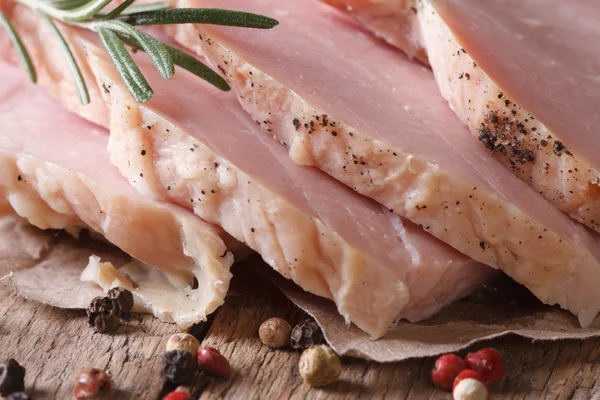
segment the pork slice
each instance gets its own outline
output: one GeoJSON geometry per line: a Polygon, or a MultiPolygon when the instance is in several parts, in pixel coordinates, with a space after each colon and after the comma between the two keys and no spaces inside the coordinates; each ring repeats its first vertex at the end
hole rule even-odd
{"type": "Polygon", "coordinates": [[[469,126],[472,132],[497,159],[559,209],[595,230],[600,231],[600,175],[597,164],[585,158],[579,146],[572,147],[570,135],[594,141],[594,135],[577,133],[594,125],[589,119],[598,115],[591,105],[598,90],[594,89],[595,67],[587,62],[594,59],[593,46],[589,46],[594,12],[582,12],[582,2],[575,2],[574,7],[561,3],[555,7],[549,7],[546,2],[527,2],[505,1],[495,2],[438,0],[325,0],[351,15],[381,37],[406,34],[405,39],[387,40],[410,55],[420,51],[426,52],[442,94],[460,119],[469,126]],[[577,126],[550,129],[546,124],[554,125],[573,116],[572,110],[576,110],[577,126]],[[573,88],[579,86],[589,88],[578,100],[582,104],[572,104],[573,88]],[[582,25],[572,23],[577,13],[587,15],[582,25]],[[401,29],[390,24],[391,18],[405,27],[401,29]],[[587,26],[586,37],[575,38],[572,34],[585,32],[587,26]],[[555,36],[561,39],[558,44],[552,43],[555,36]],[[571,43],[577,44],[577,51],[572,48],[571,43]],[[580,63],[582,53],[586,63],[580,63]]]}
{"type": "Polygon", "coordinates": [[[311,293],[333,299],[342,315],[375,338],[383,336],[391,323],[400,318],[416,321],[429,317],[454,300],[462,297],[491,276],[492,270],[455,251],[412,224],[316,170],[298,167],[290,160],[282,147],[260,134],[255,122],[246,115],[232,95],[221,92],[182,71],[168,82],[163,81],[146,60],[137,60],[157,93],[152,101],[144,105],[136,104],[120,84],[116,71],[103,54],[90,51],[91,62],[101,85],[110,86],[110,93],[105,96],[111,110],[111,151],[113,161],[140,191],[147,190],[193,209],[197,215],[221,226],[233,236],[259,252],[267,263],[311,293]],[[152,156],[150,161],[141,156],[139,149],[148,149],[152,156]]]}
{"type": "Polygon", "coordinates": [[[37,227],[44,229],[65,229],[75,234],[83,228],[98,233],[130,255],[138,260],[119,271],[110,265],[99,265],[99,260],[91,259],[96,271],[92,278],[100,279],[106,288],[116,285],[126,287],[132,291],[141,305],[161,319],[186,327],[201,321],[223,303],[231,276],[229,271],[233,258],[223,240],[234,243],[221,229],[207,223],[181,207],[147,199],[138,194],[110,163],[107,150],[108,136],[105,130],[69,113],[40,89],[29,84],[22,72],[4,63],[0,63],[0,186],[1,200],[15,212],[37,227]]]}
{"type": "Polygon", "coordinates": [[[191,26],[202,41],[204,51],[237,92],[239,101],[262,128],[289,148],[290,157],[299,164],[316,166],[355,190],[378,201],[475,260],[503,270],[549,304],[558,304],[576,314],[583,325],[588,325],[600,309],[600,298],[594,289],[600,281],[597,236],[559,211],[492,158],[448,108],[428,70],[410,61],[402,54],[356,29],[356,24],[336,10],[315,1],[233,0],[182,0],[180,6],[229,8],[269,15],[280,19],[280,25],[270,31],[241,31],[229,28],[204,25],[191,26]]]}
{"type": "Polygon", "coordinates": [[[548,129],[564,141],[564,145],[596,168],[600,170],[600,137],[596,134],[600,121],[600,113],[597,106],[600,102],[600,81],[598,74],[600,59],[595,49],[600,38],[600,9],[594,2],[574,1],[566,3],[556,0],[533,0],[525,2],[513,0],[504,0],[493,2],[482,2],[470,0],[431,0],[435,9],[446,23],[458,41],[496,84],[545,123],[548,129]],[[494,51],[489,50],[493,44],[494,51]]]}
{"type": "MultiPolygon", "coordinates": [[[[263,135],[256,123],[241,108],[232,94],[218,91],[202,81],[179,69],[169,82],[161,79],[143,54],[133,55],[155,91],[154,99],[144,104],[136,103],[123,86],[105,52],[91,39],[85,45],[85,50],[110,110],[111,133],[109,147],[112,160],[140,192],[177,203],[190,209],[207,221],[218,224],[233,236],[258,251],[269,264],[309,292],[333,299],[341,314],[374,337],[382,336],[395,319],[403,318],[413,321],[427,318],[452,301],[465,295],[493,274],[494,270],[473,261],[371,200],[360,195],[315,169],[298,167],[287,156],[285,149],[263,135]]],[[[25,17],[20,24],[32,23],[25,17]]]]}

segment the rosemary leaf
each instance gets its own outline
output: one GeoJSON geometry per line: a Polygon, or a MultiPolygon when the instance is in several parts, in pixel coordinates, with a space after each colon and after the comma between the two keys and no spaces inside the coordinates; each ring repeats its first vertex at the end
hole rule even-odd
{"type": "Polygon", "coordinates": [[[10,22],[4,13],[0,9],[0,25],[4,27],[7,32],[10,39],[18,53],[30,78],[32,82],[37,83],[37,75],[29,54],[22,42],[19,36],[10,22]]]}
{"type": "Polygon", "coordinates": [[[64,52],[68,66],[71,72],[82,104],[85,105],[89,104],[90,100],[89,93],[81,71],[71,50],[63,36],[49,16],[41,12],[40,13],[41,18],[47,22],[56,36],[64,52]]]}
{"type": "Polygon", "coordinates": [[[226,81],[217,73],[204,64],[199,60],[193,56],[179,49],[165,44],[166,47],[170,54],[175,64],[203,79],[219,89],[225,91],[229,91],[230,87],[226,81]]]}
{"type": "Polygon", "coordinates": [[[101,28],[97,31],[105,47],[120,75],[124,83],[136,101],[142,103],[149,101],[153,97],[153,92],[143,75],[125,48],[122,42],[115,32],[105,28],[101,28]]]}
{"type": "Polygon", "coordinates": [[[150,56],[156,68],[164,79],[169,79],[174,73],[174,66],[170,55],[162,43],[151,36],[143,32],[136,29],[124,22],[119,20],[112,20],[108,21],[102,21],[95,23],[92,27],[95,31],[96,27],[106,29],[130,36],[136,40],[147,54],[150,56]]]}
{"type": "Polygon", "coordinates": [[[193,23],[200,24],[210,24],[241,27],[264,29],[269,29],[278,25],[278,21],[274,19],[264,16],[250,13],[221,9],[199,8],[177,8],[131,14],[122,19],[132,25],[146,25],[179,24],[193,23]]]}
{"type": "Polygon", "coordinates": [[[152,3],[147,3],[135,4],[131,6],[121,13],[121,15],[126,15],[130,14],[137,13],[152,11],[165,9],[169,8],[169,2],[154,2],[152,3]]]}
{"type": "Polygon", "coordinates": [[[118,6],[102,17],[102,18],[107,19],[112,19],[117,17],[123,13],[128,7],[132,5],[135,0],[126,0],[118,6]]]}
{"type": "Polygon", "coordinates": [[[68,22],[81,22],[90,19],[109,4],[113,0],[91,0],[76,8],[68,10],[49,11],[45,9],[41,8],[43,11],[56,18],[68,22]]]}
{"type": "MultiPolygon", "coordinates": [[[[204,64],[199,60],[193,56],[177,48],[164,43],[163,44],[169,52],[172,58],[174,64],[179,66],[184,69],[201,78],[221,90],[225,91],[229,91],[230,87],[226,81],[217,73],[204,64]]],[[[136,50],[142,50],[135,40],[125,36],[119,35],[122,41],[136,50]]]]}

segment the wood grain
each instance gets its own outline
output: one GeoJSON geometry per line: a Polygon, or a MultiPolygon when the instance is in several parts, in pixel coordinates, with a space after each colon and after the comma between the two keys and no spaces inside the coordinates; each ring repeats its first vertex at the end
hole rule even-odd
{"type": "MultiPolygon", "coordinates": [[[[400,363],[380,364],[354,359],[345,359],[341,381],[325,389],[313,389],[302,383],[297,371],[298,354],[292,350],[272,350],[261,345],[256,333],[261,322],[273,316],[284,318],[295,324],[305,316],[272,286],[247,268],[237,268],[230,296],[209,322],[194,327],[193,333],[203,339],[203,345],[216,347],[230,359],[234,372],[227,381],[199,375],[195,389],[199,399],[337,399],[348,398],[371,399],[451,399],[450,395],[436,390],[431,386],[429,375],[434,359],[417,359],[400,363]]],[[[26,387],[34,399],[72,399],[73,376],[80,369],[93,366],[107,369],[113,377],[115,389],[107,398],[116,399],[156,399],[164,388],[160,373],[164,346],[170,334],[179,330],[173,325],[162,323],[149,316],[136,317],[112,334],[95,334],[87,324],[84,311],[61,310],[21,299],[9,290],[0,290],[0,359],[15,358],[27,368],[26,387]]],[[[581,399],[600,398],[600,340],[533,343],[519,337],[510,337],[486,343],[499,349],[505,356],[508,377],[503,384],[492,387],[494,399],[581,399]]]]}

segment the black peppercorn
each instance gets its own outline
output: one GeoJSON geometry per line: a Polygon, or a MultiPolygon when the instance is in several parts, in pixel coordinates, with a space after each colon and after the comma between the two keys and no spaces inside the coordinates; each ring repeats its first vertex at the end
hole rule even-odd
{"type": "Polygon", "coordinates": [[[120,323],[120,311],[117,303],[107,297],[95,297],[86,310],[89,324],[98,332],[106,332],[114,330],[120,323]]]}
{"type": "Polygon", "coordinates": [[[22,392],[12,392],[7,398],[7,400],[32,400],[26,393],[22,392]]]}
{"type": "Polygon", "coordinates": [[[311,319],[308,319],[295,326],[291,334],[291,346],[298,351],[303,351],[312,346],[324,343],[324,336],[317,322],[311,319]]]}
{"type": "Polygon", "coordinates": [[[179,350],[172,350],[163,354],[163,373],[166,379],[175,384],[183,384],[189,382],[193,377],[197,370],[197,363],[194,355],[187,351],[179,350]]]}
{"type": "Polygon", "coordinates": [[[24,389],[24,379],[26,370],[15,360],[11,358],[6,363],[0,364],[0,395],[5,397],[14,392],[22,392],[24,389]]]}
{"type": "Polygon", "coordinates": [[[111,289],[107,292],[107,298],[111,299],[117,303],[121,316],[126,317],[132,309],[134,304],[134,298],[132,293],[128,290],[120,287],[115,288],[111,289]]]}

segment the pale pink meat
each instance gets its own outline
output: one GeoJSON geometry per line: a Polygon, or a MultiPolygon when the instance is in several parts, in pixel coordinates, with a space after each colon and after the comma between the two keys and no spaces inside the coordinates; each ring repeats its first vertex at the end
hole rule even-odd
{"type": "Polygon", "coordinates": [[[2,200],[16,213],[41,229],[64,229],[75,234],[82,229],[90,229],[138,260],[156,269],[152,274],[168,283],[156,294],[157,282],[136,281],[131,289],[139,302],[158,317],[185,327],[201,321],[223,303],[231,276],[229,269],[234,259],[227,249],[224,240],[233,245],[235,241],[217,227],[207,223],[181,207],[148,199],[138,194],[111,164],[107,150],[108,136],[105,130],[70,113],[45,94],[43,90],[30,84],[22,71],[0,62],[0,190],[2,200]],[[195,277],[198,288],[193,288],[195,277]]]}
{"type": "Polygon", "coordinates": [[[421,36],[417,20],[417,8],[416,0],[321,0],[351,15],[380,37],[392,45],[402,49],[411,58],[415,58],[427,65],[427,54],[421,42],[421,36]]]}
{"type": "Polygon", "coordinates": [[[440,95],[429,71],[356,28],[356,24],[332,8],[314,1],[238,0],[181,0],[179,6],[232,8],[280,18],[280,25],[270,31],[242,31],[226,27],[199,25],[191,27],[203,43],[203,51],[222,72],[238,93],[239,101],[263,129],[290,148],[290,154],[297,163],[316,166],[361,193],[373,198],[474,259],[503,270],[549,304],[558,304],[578,315],[583,326],[589,324],[600,310],[600,298],[595,289],[600,281],[599,252],[596,235],[567,217],[492,158],[454,115],[440,95]]]}
{"type": "Polygon", "coordinates": [[[404,33],[406,38],[389,42],[411,55],[420,50],[426,52],[441,92],[457,115],[490,152],[516,175],[558,208],[593,229],[600,231],[600,172],[593,160],[587,159],[569,139],[572,135],[594,141],[594,135],[581,135],[582,123],[594,129],[588,120],[596,115],[591,96],[597,95],[594,60],[596,56],[590,38],[595,36],[594,13],[585,13],[591,5],[580,2],[570,3],[556,2],[560,6],[548,7],[546,2],[421,0],[325,0],[357,19],[379,36],[386,38],[404,33]],[[571,124],[575,119],[574,132],[551,127],[558,121],[571,124]],[[576,13],[585,14],[581,24],[573,24],[576,13]],[[394,18],[403,28],[394,27],[389,21],[394,18]],[[546,119],[550,114],[555,118],[546,125],[546,119]],[[576,97],[581,104],[571,102],[576,97]],[[555,35],[561,38],[554,43],[555,35]],[[439,14],[433,6],[440,8],[439,14]]]}
{"type": "MultiPolygon", "coordinates": [[[[135,55],[156,94],[152,101],[143,105],[135,103],[121,83],[104,50],[98,49],[95,41],[82,36],[70,44],[84,47],[89,60],[85,66],[94,72],[109,108],[111,128],[109,148],[112,160],[138,191],[186,206],[206,220],[218,224],[235,237],[259,252],[268,263],[308,291],[333,299],[344,316],[375,337],[382,336],[395,319],[419,320],[430,316],[449,303],[469,293],[474,287],[488,279],[494,271],[464,256],[371,200],[361,196],[317,170],[298,167],[287,156],[285,149],[263,136],[256,124],[241,108],[232,94],[220,92],[180,69],[168,83],[158,76],[144,54],[135,55]]],[[[31,13],[22,8],[12,16],[19,24],[32,30],[25,40],[43,60],[51,58],[41,40],[45,27],[31,20],[31,13]]],[[[69,91],[55,86],[69,84],[67,80],[53,81],[50,76],[42,80],[54,94],[69,91]]],[[[110,121],[95,117],[107,126],[110,121]]],[[[102,99],[93,97],[95,104],[102,99]]]]}
{"type": "Polygon", "coordinates": [[[598,132],[600,124],[600,56],[597,51],[600,38],[600,8],[596,2],[581,0],[566,1],[554,0],[511,0],[489,1],[467,0],[430,0],[435,9],[450,28],[456,39],[487,74],[495,84],[539,119],[562,140],[566,147],[592,165],[595,169],[600,170],[600,136],[598,132]]]}

